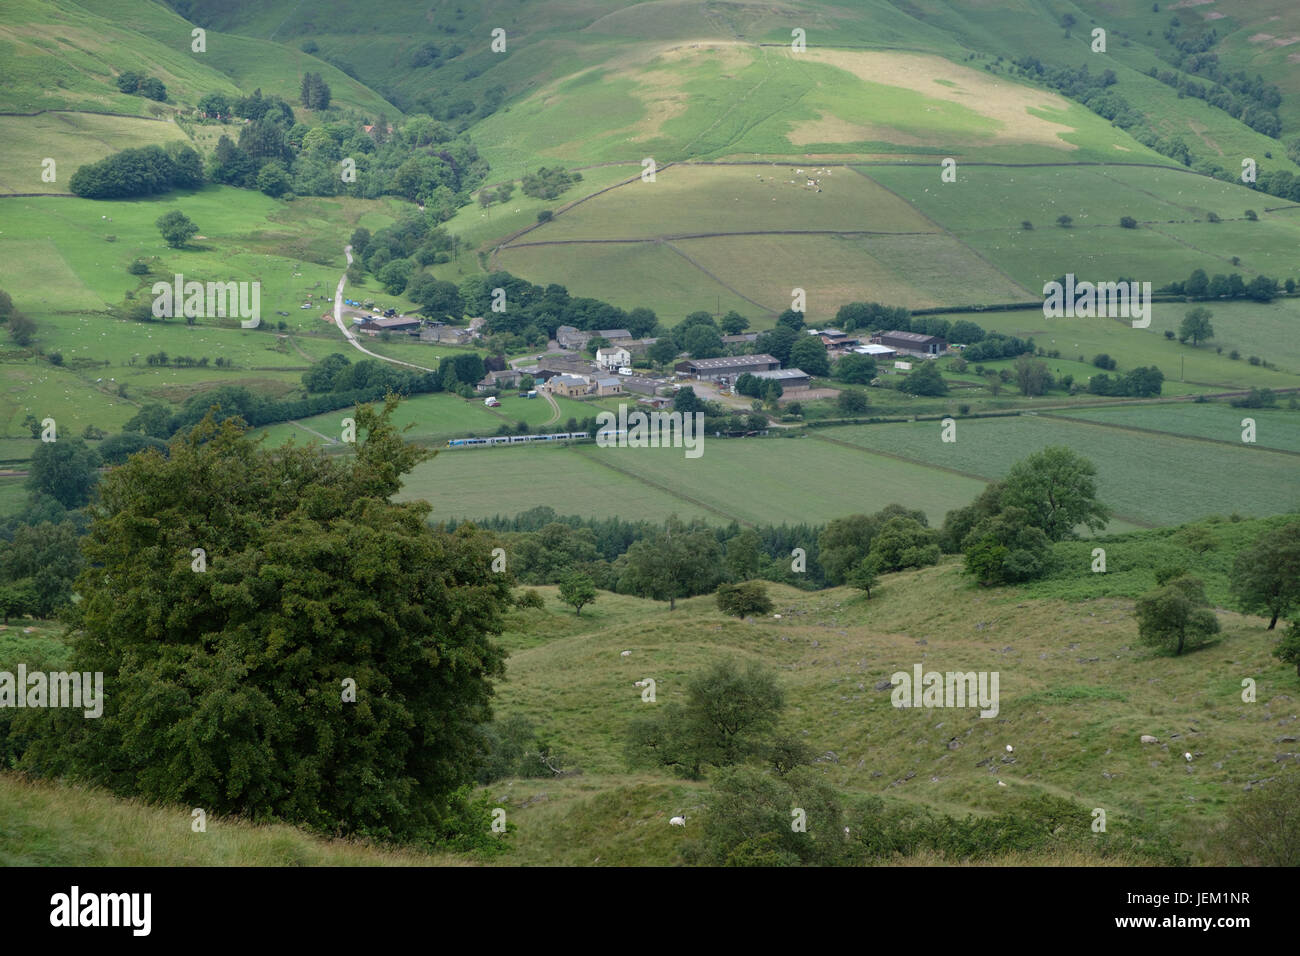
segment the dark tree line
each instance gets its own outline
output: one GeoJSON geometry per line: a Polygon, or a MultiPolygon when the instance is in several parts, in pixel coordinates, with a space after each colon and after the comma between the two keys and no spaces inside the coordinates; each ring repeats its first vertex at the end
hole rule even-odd
{"type": "Polygon", "coordinates": [[[97,162],[84,165],[76,170],[69,182],[69,190],[79,197],[93,199],[115,199],[164,193],[174,189],[193,189],[203,185],[202,161],[197,152],[187,145],[173,140],[165,148],[156,145],[120,151],[97,162]]]}

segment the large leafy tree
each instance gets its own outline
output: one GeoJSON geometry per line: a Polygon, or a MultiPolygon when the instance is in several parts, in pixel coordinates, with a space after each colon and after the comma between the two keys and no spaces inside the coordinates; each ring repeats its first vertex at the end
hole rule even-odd
{"type": "Polygon", "coordinates": [[[1041,529],[1052,542],[1074,537],[1075,526],[1083,525],[1092,530],[1103,529],[1111,513],[1098,501],[1095,478],[1096,469],[1090,462],[1065,446],[1050,446],[1013,465],[1002,485],[1001,506],[1023,508],[1028,514],[1030,522],[1041,529]]]}
{"type": "Polygon", "coordinates": [[[706,530],[688,528],[674,517],[670,517],[665,531],[650,539],[642,539],[631,546],[623,557],[624,567],[619,583],[620,590],[656,600],[669,600],[671,610],[675,610],[676,598],[711,592],[719,581],[722,571],[721,550],[715,537],[706,530]]]}
{"type": "MultiPolygon", "coordinates": [[[[908,510],[899,504],[891,504],[873,515],[856,514],[831,521],[823,529],[818,539],[818,560],[829,582],[836,585],[846,583],[851,570],[869,556],[875,538],[883,526],[895,518],[911,518],[911,524],[894,527],[895,534],[904,528],[910,529],[914,526],[924,531],[928,522],[923,512],[908,510]]],[[[926,545],[932,543],[928,539],[922,543],[926,545]]]]}
{"type": "Polygon", "coordinates": [[[66,508],[77,508],[86,504],[90,499],[99,476],[97,471],[100,461],[98,454],[79,438],[42,443],[34,450],[30,466],[27,486],[33,493],[50,495],[66,508]]]}
{"type": "Polygon", "coordinates": [[[356,412],[359,439],[354,456],[335,460],[309,448],[264,449],[247,437],[238,422],[206,420],[172,442],[170,458],[146,450],[109,474],[84,550],[88,565],[78,581],[72,668],[105,673],[106,706],[99,721],[57,711],[52,728],[24,757],[32,768],[81,776],[123,794],[265,819],[284,819],[324,831],[414,838],[440,830],[459,787],[473,780],[477,726],[489,720],[493,677],[503,673],[503,654],[491,639],[511,598],[509,576],[491,572],[491,541],[469,524],[450,534],[428,527],[426,502],[393,503],[403,475],[430,454],[403,442],[390,420],[396,404],[391,398],[381,413],[364,406],[356,412]],[[195,570],[194,548],[206,549],[206,569],[195,570]]]}
{"type": "Polygon", "coordinates": [[[188,240],[198,233],[199,227],[178,210],[173,210],[158,218],[156,224],[162,236],[169,246],[175,248],[182,248],[188,240]]]}
{"type": "Polygon", "coordinates": [[[1209,609],[1202,582],[1195,577],[1181,576],[1140,597],[1136,603],[1135,611],[1139,626],[1140,639],[1146,644],[1172,650],[1177,656],[1186,648],[1198,645],[1220,630],[1220,626],[1213,612],[1209,609]]]}
{"type": "Polygon", "coordinates": [[[1010,507],[983,518],[966,534],[966,570],[977,576],[981,585],[989,586],[1031,580],[1040,576],[1050,569],[1052,562],[1051,545],[1043,531],[1029,523],[1027,512],[1020,508],[1010,507]]]}
{"type": "Polygon", "coordinates": [[[898,386],[898,390],[905,393],[920,396],[940,396],[948,394],[948,387],[941,374],[936,364],[930,361],[924,361],[907,375],[898,386]]]}
{"type": "Polygon", "coordinates": [[[50,617],[71,598],[74,580],[84,564],[79,549],[79,535],[76,525],[70,521],[55,523],[45,521],[38,524],[20,524],[0,551],[0,587],[10,587],[12,592],[30,593],[30,599],[24,603],[24,610],[40,617],[50,617]]]}
{"type": "Polygon", "coordinates": [[[1231,578],[1231,585],[1241,608],[1248,612],[1260,612],[1270,617],[1269,630],[1273,630],[1279,618],[1285,615],[1300,602],[1300,520],[1261,534],[1253,546],[1239,554],[1234,563],[1231,578]]]}
{"type": "Polygon", "coordinates": [[[669,701],[650,716],[638,718],[629,725],[626,752],[633,763],[647,761],[675,769],[687,777],[698,778],[705,764],[721,767],[734,764],[762,751],[762,737],[773,728],[784,705],[784,695],[774,673],[754,660],[742,666],[732,659],[723,659],[688,679],[685,702],[669,701]]]}
{"type": "Polygon", "coordinates": [[[828,376],[830,372],[830,366],[825,347],[818,336],[803,335],[791,348],[789,358],[789,365],[816,376],[828,376]]]}
{"type": "Polygon", "coordinates": [[[418,304],[422,313],[433,318],[450,317],[457,320],[464,314],[465,304],[457,287],[453,283],[438,279],[427,273],[419,273],[411,279],[406,288],[406,296],[418,304]]]}
{"type": "Polygon", "coordinates": [[[1178,335],[1180,343],[1184,343],[1190,338],[1194,346],[1204,340],[1214,337],[1214,332],[1210,320],[1213,314],[1208,308],[1198,306],[1188,311],[1180,324],[1178,335]]]}
{"type": "Polygon", "coordinates": [[[595,601],[597,597],[597,591],[593,582],[587,575],[580,572],[571,572],[562,578],[559,584],[559,592],[561,600],[565,603],[575,608],[576,615],[580,616],[582,607],[595,601]]]}

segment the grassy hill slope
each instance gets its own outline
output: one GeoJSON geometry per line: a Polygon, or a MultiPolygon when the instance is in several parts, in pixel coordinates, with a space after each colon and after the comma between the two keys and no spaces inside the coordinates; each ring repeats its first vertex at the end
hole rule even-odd
{"type": "MultiPolygon", "coordinates": [[[[738,620],[720,615],[711,596],[681,601],[677,608],[604,592],[577,617],[544,587],[545,609],[513,612],[501,641],[510,653],[496,708],[498,716],[523,715],[533,720],[571,771],[558,778],[501,779],[485,791],[518,828],[496,865],[674,864],[707,816],[709,781],[689,781],[651,770],[629,771],[622,752],[625,728],[642,709],[680,699],[686,677],[722,656],[759,660],[776,671],[789,701],[780,725],[812,746],[826,780],[848,797],[871,795],[956,815],[996,813],[1035,793],[1052,794],[1106,810],[1111,835],[1140,822],[1171,834],[1197,863],[1228,862],[1212,836],[1239,794],[1293,771],[1295,670],[1270,656],[1276,637],[1260,620],[1218,608],[1222,634],[1206,648],[1172,659],[1138,644],[1132,597],[1153,585],[1153,568],[1173,557],[1206,578],[1212,601],[1224,599],[1224,564],[1266,524],[1262,521],[1206,523],[1217,548],[1199,555],[1181,546],[1175,529],[1135,533],[1105,542],[1114,576],[1090,574],[1084,544],[1059,546],[1082,559],[1031,589],[984,590],[970,584],[957,563],[886,576],[869,601],[850,588],[811,593],[769,584],[780,618],[738,620]],[[996,717],[980,718],[975,710],[899,709],[874,685],[918,664],[931,671],[998,671],[1001,707],[996,717]],[[645,704],[633,682],[649,676],[657,681],[656,703],[645,704]],[[1258,702],[1242,702],[1241,681],[1248,676],[1258,683],[1258,702]],[[690,822],[685,833],[668,827],[668,817],[685,812],[690,822]],[[1142,733],[1160,738],[1155,746],[1138,742],[1142,733]]],[[[252,864],[404,865],[454,860],[323,842],[290,830],[211,821],[206,836],[190,833],[188,808],[147,808],[91,791],[0,775],[0,860],[11,863],[252,864]]],[[[0,667],[40,641],[47,655],[58,640],[43,631],[0,642],[0,667]]],[[[1044,851],[1016,861],[1033,864],[1097,863],[1087,851],[1060,856],[1044,851]]]]}

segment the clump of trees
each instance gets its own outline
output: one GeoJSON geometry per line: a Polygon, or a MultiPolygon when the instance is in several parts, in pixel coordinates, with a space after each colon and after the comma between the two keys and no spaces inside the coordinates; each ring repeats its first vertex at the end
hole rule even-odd
{"type": "Polygon", "coordinates": [[[137,94],[159,102],[165,101],[167,97],[166,87],[158,78],[131,71],[125,71],[116,78],[116,85],[120,91],[127,94],[137,94]]]}
{"type": "Polygon", "coordinates": [[[548,200],[554,199],[573,185],[583,180],[582,174],[576,171],[569,171],[560,166],[539,168],[536,173],[527,174],[522,178],[521,187],[524,194],[533,198],[548,200]]]}
{"type": "Polygon", "coordinates": [[[187,145],[174,140],[165,147],[154,145],[117,152],[97,162],[86,164],[76,170],[69,181],[69,189],[77,197],[92,199],[112,199],[159,194],[175,189],[191,189],[200,187],[204,181],[202,161],[197,152],[187,145]]]}
{"type": "Polygon", "coordinates": [[[331,97],[331,90],[319,73],[305,72],[300,87],[300,101],[304,107],[310,110],[324,110],[329,108],[331,97]]]}
{"type": "Polygon", "coordinates": [[[1161,394],[1164,376],[1157,366],[1135,368],[1124,374],[1113,379],[1107,374],[1094,375],[1089,378],[1088,391],[1092,394],[1107,396],[1149,397],[1161,394]]]}
{"type": "Polygon", "coordinates": [[[897,504],[891,504],[872,515],[859,514],[833,520],[825,526],[818,538],[819,559],[829,583],[836,585],[851,583],[855,571],[865,560],[875,572],[888,572],[936,564],[941,556],[938,533],[929,528],[924,512],[911,510],[897,504]]]}
{"type": "MultiPolygon", "coordinates": [[[[1248,298],[1256,301],[1269,302],[1278,294],[1279,280],[1261,274],[1246,282],[1238,272],[1229,275],[1217,274],[1210,278],[1204,270],[1198,268],[1189,275],[1188,279],[1181,282],[1173,282],[1155,291],[1177,295],[1183,295],[1191,299],[1229,299],[1248,298]]],[[[1212,330],[1200,338],[1212,337],[1212,330]]],[[[1293,290],[1295,281],[1287,279],[1293,290]]],[[[1210,317],[1207,311],[1205,319],[1210,317]]]]}
{"type": "Polygon", "coordinates": [[[1053,445],[1013,465],[1004,481],[989,484],[971,505],[948,512],[939,539],[945,550],[965,553],[966,568],[982,585],[991,586],[1028,581],[1049,573],[1056,566],[1050,544],[1077,537],[1075,528],[1081,525],[1093,531],[1103,529],[1111,514],[1097,499],[1094,466],[1069,448],[1053,445]]]}

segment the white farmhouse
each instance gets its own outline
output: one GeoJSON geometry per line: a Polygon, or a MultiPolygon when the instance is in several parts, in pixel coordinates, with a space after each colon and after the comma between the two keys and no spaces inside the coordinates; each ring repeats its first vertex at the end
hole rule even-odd
{"type": "Polygon", "coordinates": [[[599,348],[596,353],[596,360],[598,364],[607,369],[615,369],[631,365],[631,354],[627,349],[620,346],[608,346],[610,347],[599,348]]]}

